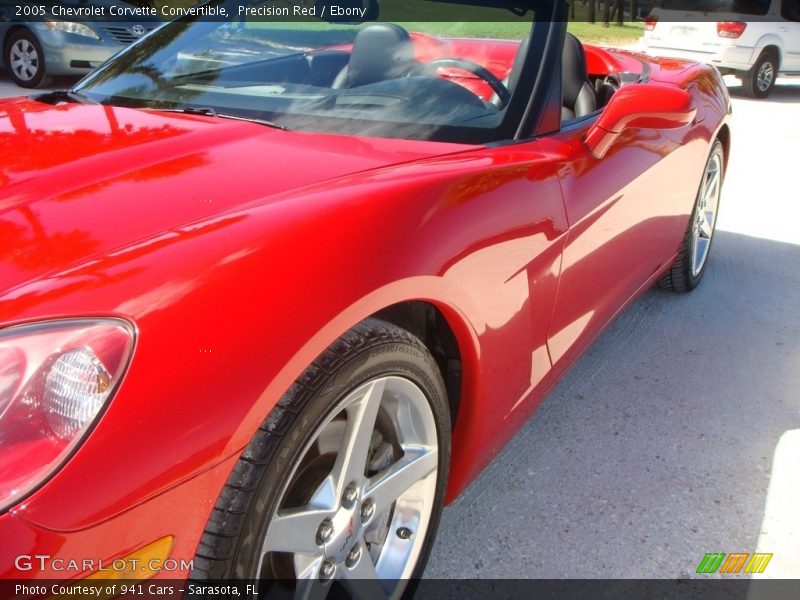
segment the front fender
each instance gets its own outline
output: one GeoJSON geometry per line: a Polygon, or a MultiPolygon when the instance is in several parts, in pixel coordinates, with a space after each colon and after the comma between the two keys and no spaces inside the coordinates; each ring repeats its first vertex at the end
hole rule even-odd
{"type": "Polygon", "coordinates": [[[100,523],[190,479],[241,452],[285,390],[319,354],[349,327],[387,306],[406,300],[424,300],[437,306],[446,317],[459,342],[470,399],[464,396],[454,443],[464,448],[456,474],[462,488],[502,445],[495,427],[528,396],[549,369],[545,335],[555,296],[561,248],[567,226],[559,184],[548,158],[535,143],[436,159],[432,164],[392,168],[330,182],[177,227],[96,257],[82,265],[19,286],[3,302],[7,325],[65,316],[115,315],[137,323],[140,341],[125,379],[101,420],[72,459],[18,510],[27,521],[58,531],[75,531],[100,523]]]}

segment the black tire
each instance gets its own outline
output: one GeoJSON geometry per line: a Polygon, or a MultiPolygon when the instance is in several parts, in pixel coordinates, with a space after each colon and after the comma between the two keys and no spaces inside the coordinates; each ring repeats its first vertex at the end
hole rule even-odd
{"type": "Polygon", "coordinates": [[[768,97],[774,88],[779,66],[777,57],[774,51],[763,51],[751,70],[744,74],[741,78],[743,89],[746,95],[753,98],[762,99],[768,97]]]}
{"type": "Polygon", "coordinates": [[[6,42],[4,49],[4,64],[9,75],[16,85],[25,88],[37,88],[46,85],[50,80],[46,72],[44,52],[37,38],[29,30],[21,29],[12,33],[6,42]],[[12,66],[12,50],[18,44],[29,45],[31,55],[35,57],[33,63],[33,70],[30,77],[24,77],[17,73],[12,66]]]}
{"type": "MultiPolygon", "coordinates": [[[[709,241],[706,257],[698,273],[693,273],[692,256],[692,250],[694,242],[694,228],[698,218],[705,179],[713,160],[718,159],[720,167],[724,169],[724,148],[720,141],[716,140],[713,145],[706,164],[691,216],[678,254],[670,269],[658,282],[658,286],[663,289],[680,293],[690,292],[698,286],[705,272],[708,262],[707,258],[713,244],[715,227],[712,227],[712,234],[709,241]]],[[[724,180],[724,170],[720,175],[724,180]]]]}
{"type": "MultiPolygon", "coordinates": [[[[190,580],[200,583],[211,580],[252,581],[261,566],[261,549],[278,502],[299,477],[295,469],[318,431],[335,414],[341,400],[363,384],[383,376],[397,376],[409,380],[424,392],[433,415],[438,446],[438,468],[435,494],[427,532],[407,593],[412,592],[413,581],[422,575],[435,535],[442,509],[450,456],[450,417],[444,384],[436,363],[422,342],[405,330],[376,319],[369,319],[350,330],[320,356],[313,363],[283,396],[257,432],[235,466],[212,512],[194,559],[190,580]]],[[[267,578],[283,579],[278,573],[267,578]]]]}

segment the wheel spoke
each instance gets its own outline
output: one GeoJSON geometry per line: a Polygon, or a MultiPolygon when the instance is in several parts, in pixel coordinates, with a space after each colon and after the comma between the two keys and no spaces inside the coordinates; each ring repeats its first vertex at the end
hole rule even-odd
{"type": "Polygon", "coordinates": [[[296,600],[322,600],[327,597],[330,586],[330,582],[321,581],[319,575],[321,566],[323,562],[323,557],[310,558],[305,556],[295,555],[294,563],[296,575],[296,584],[294,598],[296,600]]]}
{"type": "Polygon", "coordinates": [[[434,449],[420,448],[405,449],[405,456],[368,483],[364,498],[369,498],[374,501],[378,511],[382,511],[387,508],[413,485],[434,471],[438,464],[438,452],[434,449]]]}
{"type": "Polygon", "coordinates": [[[387,594],[382,585],[365,542],[363,540],[359,542],[361,549],[360,560],[352,567],[342,567],[338,573],[340,582],[347,590],[354,600],[364,600],[383,599],[387,598],[387,594]]]}
{"type": "Polygon", "coordinates": [[[368,384],[361,396],[345,408],[347,415],[347,425],[342,444],[332,471],[338,497],[347,485],[353,481],[359,482],[364,480],[368,454],[373,431],[386,383],[385,378],[368,384]]]}
{"type": "Polygon", "coordinates": [[[271,552],[288,552],[315,555],[322,553],[322,549],[317,545],[316,536],[320,525],[324,519],[329,518],[334,512],[330,510],[305,507],[298,509],[289,509],[279,511],[270,523],[262,549],[262,553],[271,552]]]}
{"type": "Polygon", "coordinates": [[[694,273],[697,274],[703,265],[706,257],[709,240],[704,238],[699,238],[696,244],[694,262],[694,273]]]}
{"type": "Polygon", "coordinates": [[[713,232],[713,227],[710,221],[711,217],[706,213],[701,221],[700,226],[699,236],[704,239],[709,240],[711,239],[713,232]]]}
{"type": "Polygon", "coordinates": [[[704,205],[707,206],[715,202],[718,193],[719,179],[719,173],[715,168],[709,175],[703,195],[704,205]]]}

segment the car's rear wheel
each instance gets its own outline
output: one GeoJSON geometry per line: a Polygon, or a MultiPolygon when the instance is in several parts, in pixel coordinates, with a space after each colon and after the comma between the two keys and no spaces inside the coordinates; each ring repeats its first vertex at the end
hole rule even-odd
{"type": "Polygon", "coordinates": [[[716,140],[713,145],[704,172],[691,217],[678,255],[669,271],[659,282],[659,287],[678,292],[687,292],[693,290],[699,283],[705,271],[714,235],[721,196],[721,190],[724,177],[724,148],[720,141],[716,140]]]}
{"type": "Polygon", "coordinates": [[[742,76],[742,81],[743,89],[748,96],[761,99],[769,96],[773,89],[777,78],[778,70],[778,61],[774,52],[770,51],[764,51],[759,57],[752,69],[742,76]]]}
{"type": "Polygon", "coordinates": [[[242,455],[217,502],[197,552],[191,577],[196,580],[213,579],[258,580],[260,597],[323,598],[329,594],[363,598],[398,597],[409,591],[408,584],[422,574],[441,514],[449,460],[450,426],[445,390],[437,365],[423,344],[409,332],[371,318],[348,332],[313,363],[278,403],[242,455]]]}
{"type": "Polygon", "coordinates": [[[48,80],[45,67],[44,52],[39,42],[33,34],[26,30],[18,30],[9,37],[5,46],[4,63],[12,79],[17,85],[27,88],[34,88],[44,85],[48,80]]]}

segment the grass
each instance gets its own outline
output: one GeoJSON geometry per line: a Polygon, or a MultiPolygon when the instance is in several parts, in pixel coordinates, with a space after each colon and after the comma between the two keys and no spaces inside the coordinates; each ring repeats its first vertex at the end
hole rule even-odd
{"type": "MultiPolygon", "coordinates": [[[[601,45],[618,46],[630,45],[638,41],[644,32],[644,24],[640,22],[626,22],[622,26],[612,23],[606,26],[600,23],[588,23],[588,9],[584,4],[575,2],[575,17],[568,25],[568,30],[580,39],[585,42],[601,45]]],[[[598,21],[602,18],[602,5],[598,1],[595,16],[598,21]]]]}
{"type": "MultiPolygon", "coordinates": [[[[510,14],[506,9],[471,6],[461,6],[424,0],[381,0],[380,20],[396,22],[408,30],[422,32],[437,36],[451,37],[520,39],[530,31],[530,18],[509,19],[510,14]],[[407,20],[410,14],[414,16],[414,21],[407,20]],[[449,20],[457,15],[458,21],[449,20]]],[[[293,37],[296,43],[304,43],[297,36],[311,36],[309,45],[344,43],[351,40],[355,29],[352,25],[329,23],[313,20],[300,23],[291,19],[284,21],[279,19],[270,21],[249,20],[246,27],[256,29],[269,29],[276,33],[282,29],[293,37]]],[[[606,26],[586,22],[586,8],[576,3],[576,20],[568,24],[568,30],[585,42],[611,46],[634,44],[643,34],[644,28],[642,23],[627,23],[621,26],[614,24],[606,26]]],[[[278,0],[274,5],[279,6],[283,3],[278,0]]],[[[285,2],[289,6],[297,2],[285,2]]]]}
{"type": "Polygon", "coordinates": [[[594,24],[586,22],[570,22],[568,25],[568,30],[584,42],[601,45],[618,46],[630,45],[638,41],[644,32],[644,26],[640,23],[626,23],[622,26],[612,24],[607,27],[600,24],[594,24]]]}

